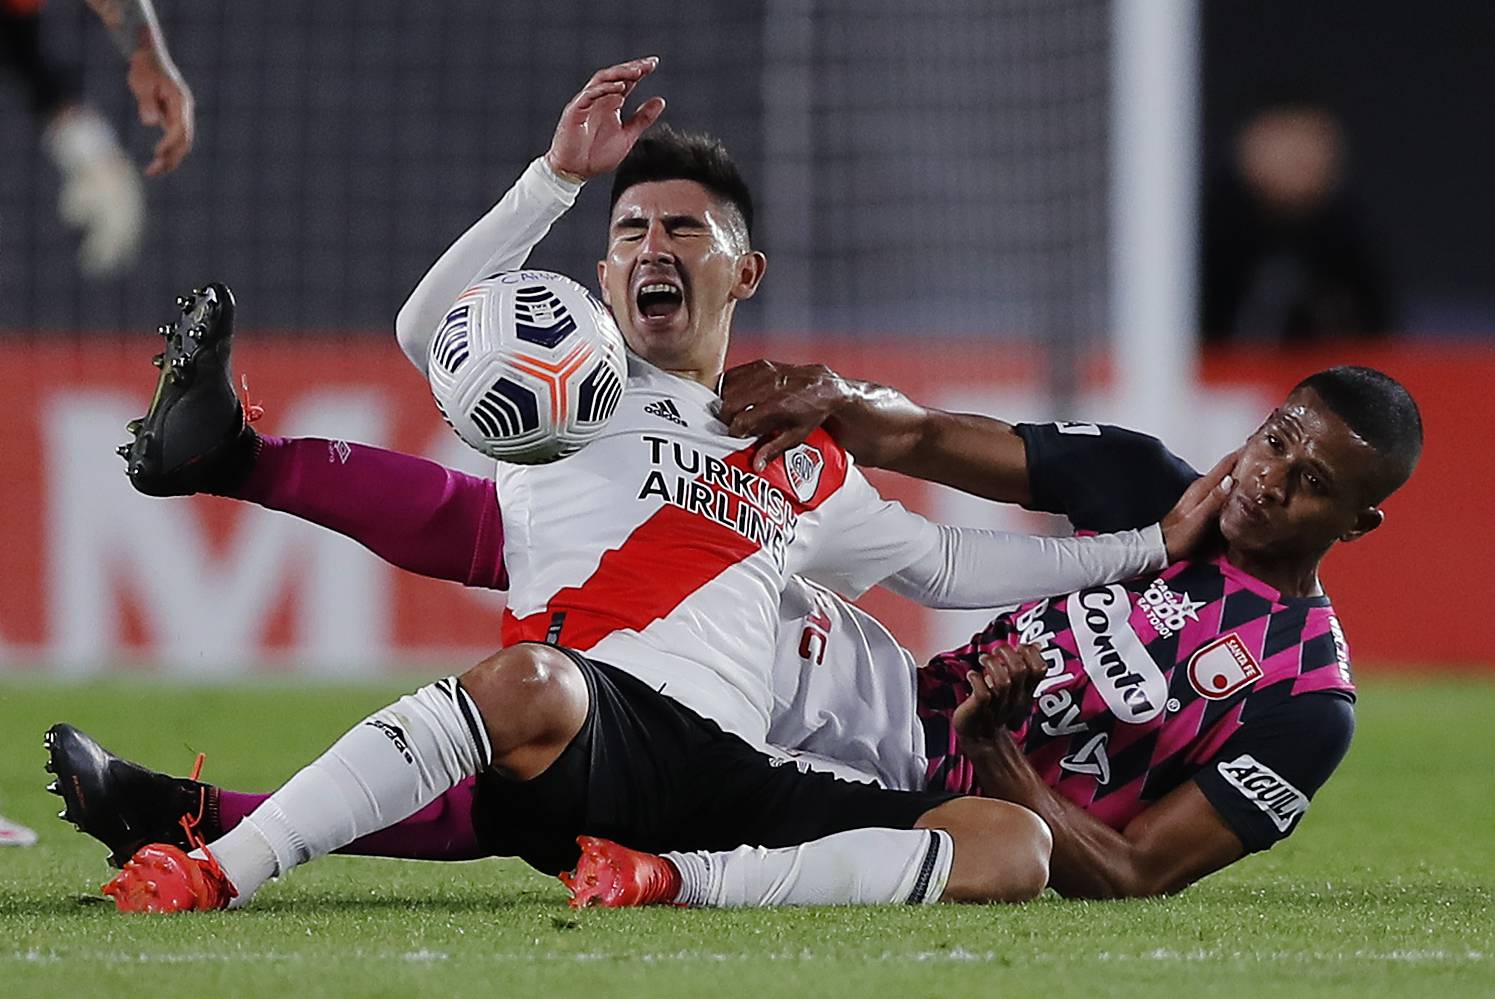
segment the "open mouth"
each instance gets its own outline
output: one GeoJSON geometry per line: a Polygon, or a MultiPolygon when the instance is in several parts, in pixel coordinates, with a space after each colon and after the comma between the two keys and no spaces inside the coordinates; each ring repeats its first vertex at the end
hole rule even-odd
{"type": "Polygon", "coordinates": [[[670,317],[684,305],[683,290],[680,285],[672,281],[656,280],[642,284],[636,294],[636,304],[640,315],[647,319],[660,319],[670,317]]]}
{"type": "Polygon", "coordinates": [[[1252,501],[1243,493],[1237,493],[1232,498],[1241,514],[1249,520],[1255,522],[1263,522],[1267,520],[1267,513],[1265,508],[1252,501]]]}

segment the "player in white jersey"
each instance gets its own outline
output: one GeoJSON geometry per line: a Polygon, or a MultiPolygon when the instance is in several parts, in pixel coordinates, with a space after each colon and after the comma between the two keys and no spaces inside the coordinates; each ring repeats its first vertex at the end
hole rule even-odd
{"type": "MultiPolygon", "coordinates": [[[[748,243],[752,203],[717,145],[667,134],[645,140],[618,176],[608,259],[598,267],[604,298],[617,316],[630,348],[628,381],[618,409],[599,438],[565,462],[538,466],[499,465],[496,475],[509,585],[504,645],[529,640],[562,644],[615,664],[755,744],[764,744],[772,702],[768,681],[779,596],[788,578],[800,572],[853,596],[881,581],[915,599],[946,606],[985,607],[1016,600],[1021,592],[1048,593],[1065,573],[1127,572],[1160,550],[1120,537],[1106,555],[1058,547],[1053,540],[938,527],[879,497],[828,434],[817,435],[759,474],[749,467],[752,445],[729,435],[713,413],[734,303],[755,293],[765,261],[748,243]],[[725,211],[722,195],[685,176],[694,160],[718,158],[712,183],[740,199],[725,211]],[[1002,565],[1026,568],[1022,575],[976,570],[1002,565]]],[[[555,167],[556,149],[532,163],[509,193],[446,252],[415,289],[397,319],[397,336],[410,361],[425,371],[429,344],[452,302],[475,278],[521,266],[554,221],[573,204],[582,184],[555,167]]]]}
{"type": "MultiPolygon", "coordinates": [[[[936,607],[990,606],[1118,579],[1164,564],[1167,555],[1159,529],[1097,539],[1037,539],[937,526],[877,496],[837,444],[822,433],[762,471],[750,468],[750,451],[715,419],[713,410],[734,304],[755,292],[766,261],[749,243],[752,199],[718,143],[668,132],[633,146],[664,105],[657,97],[624,123],[621,103],[655,63],[643,60],[600,71],[567,108],[549,153],[430,270],[399,315],[400,342],[417,365],[448,303],[475,278],[519,264],[589,176],[618,167],[607,258],[598,265],[603,291],[633,353],[625,398],[603,438],[562,464],[500,471],[498,483],[510,601],[505,649],[465,674],[426,687],[357,726],[197,860],[148,846],[110,887],[123,908],[157,908],[165,885],[182,890],[185,908],[216,908],[249,895],[268,878],[406,816],[461,780],[479,774],[481,808],[474,817],[494,848],[553,871],[576,859],[578,834],[604,835],[650,849],[812,843],[825,860],[805,885],[806,899],[849,901],[1030,898],[1047,876],[1048,830],[1028,811],[1002,802],[883,790],[773,765],[761,753],[772,705],[770,670],[781,594],[797,572],[852,595],[878,582],[936,607]]],[[[1213,495],[1204,490],[1183,511],[1174,543],[1188,545],[1208,519],[1213,495]]]]}
{"type": "Polygon", "coordinates": [[[768,736],[771,748],[799,764],[853,780],[872,781],[890,789],[920,789],[925,786],[927,761],[923,733],[916,716],[916,670],[918,663],[878,619],[828,589],[796,577],[784,590],[772,678],[774,708],[768,736]]]}

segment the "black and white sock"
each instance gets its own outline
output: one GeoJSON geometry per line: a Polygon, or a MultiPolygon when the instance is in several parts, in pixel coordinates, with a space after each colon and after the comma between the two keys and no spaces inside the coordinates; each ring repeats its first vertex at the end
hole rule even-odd
{"type": "Polygon", "coordinates": [[[942,897],[953,859],[953,840],[944,830],[874,828],[847,831],[794,847],[771,849],[744,846],[729,852],[665,853],[680,872],[682,888],[676,902],[703,907],[753,907],[842,904],[933,903],[942,897]]]}
{"type": "Polygon", "coordinates": [[[409,816],[462,780],[480,772],[490,762],[491,748],[480,714],[454,676],[420,689],[365,719],[256,808],[241,824],[208,846],[239,893],[235,904],[243,904],[268,880],[409,816]]]}

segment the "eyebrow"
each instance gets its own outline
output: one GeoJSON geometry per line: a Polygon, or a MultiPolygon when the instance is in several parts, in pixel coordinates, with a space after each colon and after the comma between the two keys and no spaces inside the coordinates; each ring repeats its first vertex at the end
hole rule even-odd
{"type": "MultiPolygon", "coordinates": [[[[704,219],[696,215],[685,213],[663,215],[660,220],[667,230],[682,228],[708,228],[707,223],[704,219]]],[[[613,224],[613,229],[632,230],[647,229],[650,223],[648,218],[641,216],[630,216],[616,220],[613,224]]]]}
{"type": "Polygon", "coordinates": [[[1275,424],[1282,429],[1289,430],[1301,437],[1303,430],[1301,422],[1295,415],[1290,413],[1285,409],[1277,409],[1268,421],[1268,425],[1275,424]]]}
{"type": "MultiPolygon", "coordinates": [[[[1265,430],[1275,428],[1280,432],[1287,431],[1299,437],[1303,436],[1303,429],[1299,420],[1284,410],[1279,409],[1273,413],[1264,426],[1265,430]]],[[[1319,477],[1327,487],[1336,487],[1336,479],[1321,459],[1310,457],[1305,460],[1311,472],[1319,477]]]]}

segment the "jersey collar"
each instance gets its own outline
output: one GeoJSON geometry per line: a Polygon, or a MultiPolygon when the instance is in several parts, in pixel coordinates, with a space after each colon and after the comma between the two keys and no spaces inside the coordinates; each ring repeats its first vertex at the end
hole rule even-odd
{"type": "Polygon", "coordinates": [[[1230,563],[1222,554],[1213,560],[1223,575],[1247,589],[1283,606],[1327,607],[1332,606],[1327,594],[1305,597],[1286,597],[1276,588],[1230,563]]]}
{"type": "Polygon", "coordinates": [[[684,378],[661,369],[630,350],[627,353],[628,374],[630,379],[639,378],[657,382],[668,382],[670,393],[703,406],[714,413],[719,397],[713,389],[692,380],[684,378]]]}

